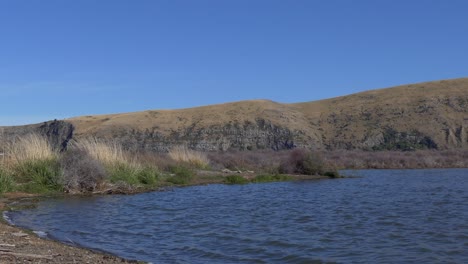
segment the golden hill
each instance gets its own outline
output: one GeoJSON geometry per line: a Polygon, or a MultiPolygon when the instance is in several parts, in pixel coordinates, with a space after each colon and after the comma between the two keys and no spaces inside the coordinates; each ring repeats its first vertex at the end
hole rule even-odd
{"type": "Polygon", "coordinates": [[[122,142],[128,149],[143,149],[155,151],[164,151],[175,145],[186,144],[193,148],[204,150],[255,149],[267,148],[280,149],[302,146],[320,149],[400,149],[404,150],[428,148],[466,148],[468,144],[468,78],[462,78],[400,86],[396,87],[369,91],[341,97],[318,101],[293,104],[283,104],[266,100],[254,100],[177,110],[153,110],[131,113],[76,117],[61,122],[50,122],[41,125],[42,132],[50,135],[59,134],[61,138],[76,139],[93,136],[113,139],[122,142]],[[56,132],[67,125],[63,124],[71,124],[66,133],[56,132]]]}

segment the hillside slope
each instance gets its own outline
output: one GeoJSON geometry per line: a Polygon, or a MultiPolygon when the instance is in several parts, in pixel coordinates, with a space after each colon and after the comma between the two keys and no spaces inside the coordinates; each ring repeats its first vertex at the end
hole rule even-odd
{"type": "MultiPolygon", "coordinates": [[[[268,148],[279,149],[291,148],[295,146],[322,149],[399,149],[404,150],[429,148],[436,149],[468,148],[468,78],[463,78],[408,85],[359,93],[341,97],[318,101],[293,104],[282,104],[266,100],[246,101],[177,110],[154,110],[131,113],[79,117],[27,127],[37,129],[42,125],[42,133],[47,132],[50,138],[56,134],[61,139],[55,141],[75,139],[92,136],[117,140],[130,149],[142,149],[154,151],[165,151],[175,145],[186,144],[195,149],[210,151],[217,150],[239,149],[243,150],[268,148]]],[[[5,128],[13,134],[21,128],[5,128]]]]}
{"type": "Polygon", "coordinates": [[[314,102],[295,104],[298,110],[308,117],[310,122],[318,125],[322,133],[322,140],[327,148],[372,148],[376,149],[447,148],[468,147],[468,78],[463,78],[408,85],[359,93],[347,96],[314,102]]]}

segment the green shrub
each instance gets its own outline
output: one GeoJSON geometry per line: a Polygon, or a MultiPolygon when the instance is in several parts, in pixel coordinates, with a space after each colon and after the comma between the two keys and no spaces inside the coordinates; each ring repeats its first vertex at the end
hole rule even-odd
{"type": "Polygon", "coordinates": [[[327,171],[324,173],[324,177],[325,176],[332,178],[341,178],[341,176],[338,171],[334,170],[336,171],[327,171]]]}
{"type": "Polygon", "coordinates": [[[12,175],[7,172],[1,168],[0,169],[0,194],[6,192],[13,191],[15,185],[12,175]]]}
{"type": "Polygon", "coordinates": [[[182,166],[174,166],[170,168],[170,171],[175,175],[167,179],[168,182],[179,185],[184,185],[189,183],[193,180],[194,174],[194,172],[190,169],[186,167],[182,166]]]}
{"type": "Polygon", "coordinates": [[[224,182],[227,184],[244,184],[249,183],[249,180],[248,180],[242,176],[238,175],[230,175],[226,177],[225,178],[224,182]]]}
{"type": "Polygon", "coordinates": [[[15,169],[15,173],[20,184],[19,189],[26,192],[41,193],[53,191],[62,191],[63,187],[61,181],[61,172],[60,165],[56,159],[49,159],[47,160],[37,160],[25,161],[16,165],[15,169]]]}
{"type": "Polygon", "coordinates": [[[259,175],[255,177],[252,181],[252,182],[257,183],[268,182],[285,181],[293,179],[290,176],[278,174],[274,175],[268,174],[264,174],[266,175],[259,175]]]}

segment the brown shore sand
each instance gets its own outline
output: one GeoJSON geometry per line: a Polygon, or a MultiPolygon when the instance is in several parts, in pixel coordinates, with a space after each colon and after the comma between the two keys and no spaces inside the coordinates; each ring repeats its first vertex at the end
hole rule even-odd
{"type": "MultiPolygon", "coordinates": [[[[0,221],[0,264],[19,263],[58,263],[62,264],[75,263],[136,263],[136,261],[130,261],[108,254],[97,252],[87,249],[71,246],[55,241],[38,237],[36,234],[10,225],[3,221],[0,221]]],[[[30,195],[24,194],[11,194],[5,198],[0,198],[0,212],[7,209],[8,202],[14,199],[30,195]]]]}

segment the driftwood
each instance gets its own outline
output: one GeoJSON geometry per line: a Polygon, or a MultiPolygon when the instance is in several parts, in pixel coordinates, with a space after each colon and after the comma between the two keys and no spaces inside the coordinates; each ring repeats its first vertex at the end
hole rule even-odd
{"type": "Polygon", "coordinates": [[[4,255],[16,257],[22,258],[33,259],[42,259],[53,260],[54,255],[45,255],[29,254],[10,252],[4,252],[0,251],[0,255],[4,255]]]}
{"type": "Polygon", "coordinates": [[[16,247],[16,245],[10,244],[0,244],[0,247],[16,247]]]}

